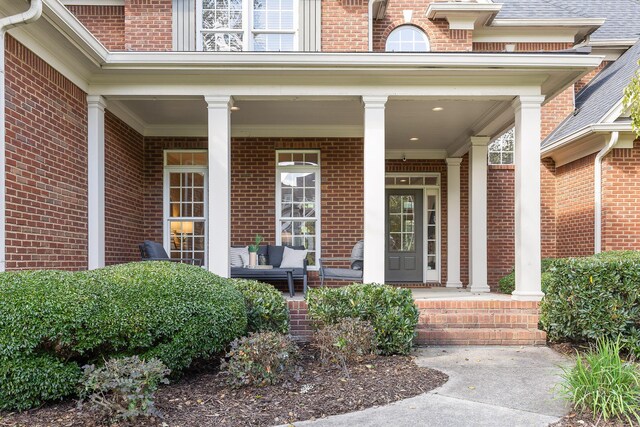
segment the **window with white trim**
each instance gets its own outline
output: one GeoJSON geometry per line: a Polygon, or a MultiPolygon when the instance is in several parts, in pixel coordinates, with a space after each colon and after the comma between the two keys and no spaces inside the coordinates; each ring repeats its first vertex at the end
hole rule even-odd
{"type": "Polygon", "coordinates": [[[515,144],[514,137],[515,128],[511,128],[503,134],[498,137],[491,142],[488,147],[488,164],[493,165],[512,165],[514,162],[514,152],[515,144]]]}
{"type": "Polygon", "coordinates": [[[166,150],[164,158],[164,227],[164,247],[171,258],[177,259],[181,258],[202,259],[202,265],[206,264],[206,248],[207,168],[207,150],[166,150]]]}
{"type": "Polygon", "coordinates": [[[197,13],[199,30],[198,49],[208,51],[225,51],[229,52],[244,51],[294,51],[297,47],[297,0],[197,0],[198,8],[197,13]]]}
{"type": "Polygon", "coordinates": [[[320,152],[316,150],[297,150],[295,151],[277,151],[276,167],[277,183],[276,196],[277,224],[276,243],[280,245],[304,246],[308,252],[307,260],[309,266],[315,266],[319,256],[320,234],[320,152]]]}
{"type": "Polygon", "coordinates": [[[427,35],[420,29],[412,25],[401,25],[393,30],[389,35],[386,42],[385,51],[388,52],[426,52],[430,50],[429,41],[427,35]]]}

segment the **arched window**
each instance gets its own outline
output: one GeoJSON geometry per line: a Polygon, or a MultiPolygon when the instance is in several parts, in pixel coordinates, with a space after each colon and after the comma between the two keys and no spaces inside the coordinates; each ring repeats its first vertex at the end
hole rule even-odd
{"type": "Polygon", "coordinates": [[[429,51],[429,40],[425,33],[417,27],[410,25],[403,25],[394,29],[387,38],[385,50],[388,52],[425,52],[429,51]]]}

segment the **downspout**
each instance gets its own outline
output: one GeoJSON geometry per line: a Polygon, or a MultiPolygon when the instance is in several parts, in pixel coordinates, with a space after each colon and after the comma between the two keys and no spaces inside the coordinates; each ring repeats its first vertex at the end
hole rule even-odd
{"type": "Polygon", "coordinates": [[[595,209],[594,216],[594,253],[600,253],[602,250],[602,171],[602,159],[611,152],[611,151],[617,143],[619,138],[619,132],[612,132],[610,140],[600,152],[596,155],[594,169],[594,205],[595,209]]]}
{"type": "Polygon", "coordinates": [[[368,52],[372,52],[373,50],[373,39],[372,41],[373,33],[373,3],[377,0],[369,0],[368,5],[368,52]]]}
{"type": "Polygon", "coordinates": [[[14,27],[35,22],[42,15],[42,0],[31,0],[30,7],[28,10],[22,13],[2,18],[0,18],[0,272],[5,271],[6,267],[6,179],[6,143],[5,98],[6,94],[5,85],[5,35],[8,30],[14,27]]]}

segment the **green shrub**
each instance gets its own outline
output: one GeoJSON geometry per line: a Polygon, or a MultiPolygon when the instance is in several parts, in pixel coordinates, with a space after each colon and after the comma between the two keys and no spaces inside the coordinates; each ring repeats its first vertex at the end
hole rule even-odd
{"type": "Polygon", "coordinates": [[[551,341],[595,342],[600,337],[615,339],[619,336],[624,349],[640,356],[640,259],[637,254],[621,253],[609,253],[585,258],[574,258],[555,261],[553,269],[553,279],[549,284],[540,308],[541,312],[540,323],[551,341]]]}
{"type": "Polygon", "coordinates": [[[159,262],[145,262],[121,265],[85,272],[34,271],[4,273],[0,275],[0,371],[6,380],[0,385],[6,392],[0,394],[0,409],[23,409],[71,395],[81,374],[79,366],[101,362],[111,357],[138,355],[145,359],[156,357],[177,374],[196,359],[206,358],[223,351],[232,340],[246,332],[246,314],[242,295],[223,279],[197,267],[177,263],[159,262]],[[39,366],[52,375],[40,375],[29,370],[29,366],[39,366]],[[18,361],[26,364],[24,369],[18,361]]]}
{"type": "Polygon", "coordinates": [[[607,420],[614,417],[625,418],[631,426],[640,424],[640,374],[636,365],[632,363],[623,361],[620,357],[620,340],[614,341],[606,339],[599,339],[595,350],[591,350],[583,357],[578,352],[575,367],[564,370],[561,391],[565,397],[573,403],[578,411],[590,410],[595,418],[607,420]]]}
{"type": "Polygon", "coordinates": [[[351,284],[353,285],[337,288],[320,288],[310,289],[307,295],[308,313],[312,321],[318,326],[334,324],[345,318],[356,318],[371,322],[375,332],[376,342],[376,347],[381,354],[407,354],[411,349],[416,333],[416,328],[418,320],[418,311],[414,303],[411,291],[386,285],[374,284],[351,284]]]}
{"type": "Polygon", "coordinates": [[[142,360],[137,356],[106,360],[103,367],[97,368],[93,365],[86,365],[81,383],[80,397],[84,400],[80,403],[81,408],[86,405],[91,410],[113,420],[124,419],[131,419],[143,416],[161,415],[154,407],[154,394],[161,383],[168,384],[166,377],[171,372],[159,359],[142,360]]]}
{"type": "MultiPolygon", "coordinates": [[[[541,264],[541,281],[542,291],[545,292],[548,285],[549,281],[553,279],[553,275],[549,273],[555,259],[542,259],[541,264]]],[[[500,293],[511,294],[515,289],[515,272],[513,269],[510,273],[500,279],[498,283],[498,289],[500,293]]]]}
{"type": "Polygon", "coordinates": [[[247,314],[248,326],[248,333],[270,331],[288,334],[289,328],[289,312],[286,300],[279,291],[272,286],[272,285],[249,280],[236,279],[232,281],[233,286],[241,292],[244,298],[247,314]]]}
{"type": "Polygon", "coordinates": [[[317,330],[314,334],[314,343],[320,353],[320,360],[324,363],[336,363],[345,369],[349,363],[359,362],[364,356],[372,354],[375,350],[375,332],[370,322],[351,318],[345,318],[334,324],[327,325],[317,330]]]}
{"type": "Polygon", "coordinates": [[[260,333],[253,333],[246,337],[239,338],[233,341],[230,349],[222,363],[222,369],[227,375],[227,382],[233,386],[264,386],[278,383],[286,375],[293,372],[295,367],[295,360],[298,354],[298,348],[294,341],[289,336],[273,332],[264,332],[260,333]]]}

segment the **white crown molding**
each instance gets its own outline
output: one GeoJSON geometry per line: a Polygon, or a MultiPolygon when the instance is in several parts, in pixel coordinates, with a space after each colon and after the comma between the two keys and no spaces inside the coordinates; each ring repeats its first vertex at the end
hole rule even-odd
{"type": "Polygon", "coordinates": [[[443,160],[447,158],[447,150],[443,149],[409,149],[405,150],[399,149],[385,149],[385,159],[404,159],[408,160],[417,159],[441,159],[443,160]]]}
{"type": "Polygon", "coordinates": [[[76,6],[74,5],[83,6],[124,6],[126,0],[60,0],[61,3],[66,6],[76,6]]]}
{"type": "Polygon", "coordinates": [[[436,3],[430,3],[426,12],[427,19],[446,19],[449,24],[449,28],[455,30],[473,30],[477,26],[483,26],[489,24],[501,9],[502,4],[484,3],[450,2],[438,2],[436,3]]]}

